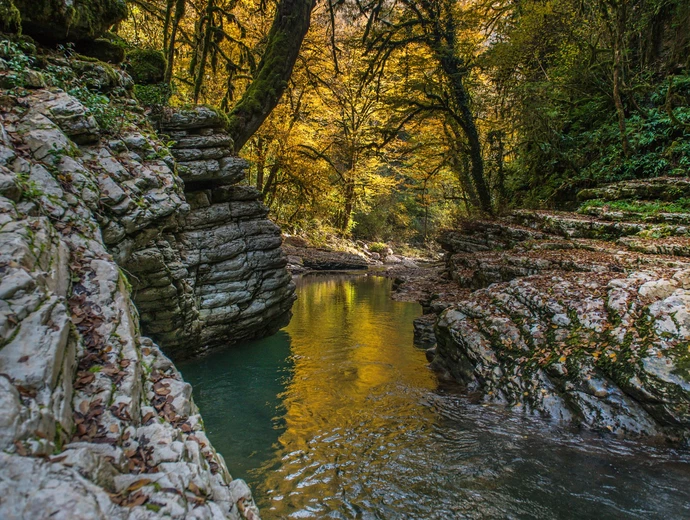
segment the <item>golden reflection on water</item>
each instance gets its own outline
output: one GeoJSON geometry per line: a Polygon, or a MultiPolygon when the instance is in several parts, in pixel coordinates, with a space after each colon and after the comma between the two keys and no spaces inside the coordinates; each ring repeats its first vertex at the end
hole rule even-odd
{"type": "Polygon", "coordinates": [[[329,512],[350,510],[357,517],[359,497],[376,495],[377,477],[395,470],[395,461],[410,451],[406,448],[420,439],[420,432],[428,429],[434,418],[433,413],[423,403],[424,395],[436,388],[435,378],[427,367],[423,352],[412,345],[412,322],[420,313],[419,305],[390,301],[389,280],[376,277],[356,277],[344,276],[299,280],[299,300],[295,304],[293,320],[286,330],[290,337],[294,367],[291,379],[281,397],[284,407],[283,430],[275,458],[259,470],[263,478],[256,495],[263,498],[263,517],[284,518],[291,515],[318,518],[329,512]]]}

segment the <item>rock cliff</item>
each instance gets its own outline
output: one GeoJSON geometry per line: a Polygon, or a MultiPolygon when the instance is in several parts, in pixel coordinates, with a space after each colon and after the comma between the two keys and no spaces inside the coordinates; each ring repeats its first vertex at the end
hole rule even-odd
{"type": "MultiPolygon", "coordinates": [[[[456,230],[446,232],[440,239],[446,253],[447,284],[454,286],[445,299],[438,294],[429,296],[425,309],[438,313],[435,330],[437,345],[430,353],[435,368],[461,382],[488,402],[499,403],[560,422],[623,435],[687,439],[690,425],[690,264],[684,260],[690,232],[675,216],[671,224],[635,214],[595,215],[547,212],[519,211],[501,220],[470,222],[456,230]],[[676,245],[678,255],[668,255],[667,241],[676,245]]],[[[638,187],[633,183],[600,190],[607,197],[628,197],[638,187]]],[[[430,329],[428,316],[417,323],[420,338],[430,329]]],[[[658,196],[663,181],[650,182],[658,196]]],[[[666,187],[676,190],[679,182],[669,182],[666,187]]]]}
{"type": "Polygon", "coordinates": [[[278,229],[266,219],[266,211],[253,190],[232,184],[241,179],[243,164],[223,150],[224,136],[218,116],[205,109],[168,115],[159,123],[176,143],[172,156],[126,90],[132,85],[127,76],[99,62],[64,58],[50,53],[27,59],[17,45],[9,45],[0,64],[0,81],[7,87],[0,92],[0,416],[0,517],[5,518],[211,518],[259,518],[247,484],[231,478],[223,460],[209,443],[189,388],[165,353],[142,333],[153,334],[170,353],[181,356],[275,329],[288,314],[295,292],[285,268],[278,229]],[[219,168],[211,176],[194,169],[202,160],[217,161],[219,168]],[[22,64],[21,72],[6,66],[7,60],[22,64]]]}
{"type": "Polygon", "coordinates": [[[182,215],[168,225],[162,235],[140,247],[120,243],[112,245],[121,264],[131,275],[135,301],[140,310],[144,330],[158,340],[177,358],[194,355],[212,348],[274,333],[289,322],[295,287],[286,268],[287,260],[281,248],[280,229],[267,218],[268,209],[260,202],[260,193],[252,187],[235,185],[245,178],[246,162],[231,155],[232,143],[224,129],[225,119],[212,110],[201,107],[184,111],[167,111],[155,120],[160,133],[169,139],[179,175],[184,182],[187,207],[182,215]]]}

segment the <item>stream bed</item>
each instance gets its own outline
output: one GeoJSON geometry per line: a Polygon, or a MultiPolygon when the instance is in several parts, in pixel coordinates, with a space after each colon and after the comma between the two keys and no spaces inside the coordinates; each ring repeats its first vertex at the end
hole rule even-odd
{"type": "Polygon", "coordinates": [[[648,445],[564,429],[496,407],[474,403],[458,390],[439,383],[427,366],[424,352],[413,346],[412,320],[422,312],[418,305],[390,300],[391,280],[365,275],[308,275],[297,280],[299,296],[290,325],[271,338],[240,345],[178,366],[191,385],[211,440],[225,458],[232,475],[248,481],[265,518],[451,519],[456,518],[593,518],[690,519],[690,454],[686,451],[648,445]]]}

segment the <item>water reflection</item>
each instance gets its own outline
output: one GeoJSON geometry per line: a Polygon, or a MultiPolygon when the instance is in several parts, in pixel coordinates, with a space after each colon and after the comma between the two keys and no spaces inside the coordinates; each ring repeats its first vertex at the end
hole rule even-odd
{"type": "Polygon", "coordinates": [[[225,457],[233,475],[246,478],[253,487],[265,518],[380,518],[384,519],[513,518],[690,518],[690,462],[686,454],[559,430],[496,408],[474,404],[460,395],[440,389],[421,352],[412,346],[412,319],[419,314],[419,306],[390,301],[390,282],[379,277],[327,276],[300,279],[293,321],[280,335],[181,366],[184,376],[195,385],[195,397],[205,418],[211,439],[225,457]]]}
{"type": "Polygon", "coordinates": [[[208,434],[215,447],[224,457],[234,476],[247,479],[250,471],[272,455],[274,445],[277,441],[283,428],[282,405],[279,397],[284,391],[292,373],[292,361],[289,336],[285,331],[281,331],[273,337],[242,345],[196,360],[188,361],[178,366],[187,381],[193,385],[195,402],[201,409],[208,434]]]}
{"type": "Polygon", "coordinates": [[[391,301],[389,292],[390,280],[365,276],[354,278],[345,275],[318,279],[302,279],[292,321],[286,330],[292,340],[294,376],[283,396],[286,428],[279,439],[280,447],[276,457],[257,472],[261,478],[256,492],[270,502],[269,510],[279,518],[298,512],[320,516],[330,512],[354,515],[364,507],[357,502],[377,493],[377,482],[409,447],[419,443],[433,422],[433,412],[423,404],[424,396],[436,386],[434,375],[426,369],[423,351],[412,348],[412,320],[421,312],[417,305],[391,301]]]}

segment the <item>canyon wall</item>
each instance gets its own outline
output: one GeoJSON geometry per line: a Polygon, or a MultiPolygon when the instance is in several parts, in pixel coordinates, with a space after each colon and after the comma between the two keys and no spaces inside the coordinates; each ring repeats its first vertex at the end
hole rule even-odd
{"type": "Polygon", "coordinates": [[[156,123],[174,144],[171,153],[128,92],[132,80],[104,64],[46,53],[20,74],[0,65],[3,88],[0,99],[0,433],[0,517],[5,518],[201,518],[258,519],[259,515],[247,485],[231,478],[223,460],[207,438],[189,387],[161,348],[144,334],[151,334],[169,355],[184,357],[276,330],[288,319],[295,292],[280,247],[280,235],[254,189],[235,185],[243,177],[246,164],[229,154],[221,117],[207,109],[167,113],[156,123]]]}

